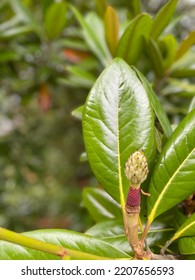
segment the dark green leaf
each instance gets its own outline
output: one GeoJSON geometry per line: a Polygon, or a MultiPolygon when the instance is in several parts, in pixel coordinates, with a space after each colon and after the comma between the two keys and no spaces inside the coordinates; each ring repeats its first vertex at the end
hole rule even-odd
{"type": "MultiPolygon", "coordinates": [[[[117,258],[130,258],[127,254],[120,250],[115,248],[111,245],[101,240],[79,233],[71,231],[65,230],[36,230],[38,231],[29,232],[25,233],[25,235],[36,239],[60,246],[64,247],[67,251],[71,258],[76,259],[94,259],[117,258]]],[[[27,248],[4,241],[0,241],[0,260],[39,260],[56,259],[57,257],[42,252],[27,248]]]]}
{"type": "Polygon", "coordinates": [[[88,210],[93,219],[97,222],[102,220],[109,219],[113,219],[121,216],[122,214],[121,208],[119,204],[111,197],[104,191],[96,188],[84,188],[83,193],[83,199],[84,205],[88,210]]]}
{"type": "MultiPolygon", "coordinates": [[[[87,234],[96,237],[100,238],[108,243],[112,244],[115,247],[120,249],[129,254],[133,252],[130,248],[126,237],[124,233],[124,226],[122,221],[120,220],[112,220],[114,221],[109,221],[101,222],[97,224],[87,231],[87,234]]],[[[147,237],[147,244],[151,247],[161,245],[173,234],[174,230],[173,228],[164,223],[157,222],[159,223],[154,222],[149,231],[147,237]]],[[[141,232],[139,232],[139,236],[141,237],[141,232]]]]}
{"type": "Polygon", "coordinates": [[[110,195],[124,208],[125,200],[129,186],[129,182],[124,173],[124,164],[131,153],[139,149],[143,149],[150,165],[153,163],[155,151],[154,122],[152,109],[149,102],[147,94],[142,84],[137,77],[134,71],[122,60],[117,58],[107,67],[98,79],[90,92],[85,105],[83,115],[83,133],[86,150],[90,164],[98,180],[110,195]]]}
{"type": "Polygon", "coordinates": [[[153,21],[151,32],[151,37],[155,39],[160,35],[170,22],[175,12],[178,0],[169,0],[159,11],[155,17],[153,21]]]}
{"type": "Polygon", "coordinates": [[[195,171],[194,173],[195,165],[195,110],[191,111],[179,125],[165,145],[161,154],[158,160],[150,182],[149,191],[151,195],[148,199],[148,219],[150,223],[159,215],[177,204],[183,200],[188,196],[195,191],[195,171]]]}
{"type": "Polygon", "coordinates": [[[151,27],[152,21],[149,15],[147,14],[141,14],[132,21],[125,30],[119,42],[117,50],[117,56],[122,58],[128,62],[130,64],[135,64],[139,57],[144,47],[143,40],[149,36],[150,29],[151,27]]]}
{"type": "Polygon", "coordinates": [[[150,63],[152,64],[152,68],[153,68],[156,75],[156,76],[160,78],[161,77],[164,75],[164,70],[165,72],[164,66],[162,54],[160,49],[157,43],[152,39],[151,38],[148,42],[147,46],[147,50],[148,56],[150,59],[150,63]]]}
{"type": "Polygon", "coordinates": [[[46,12],[45,16],[44,21],[46,32],[49,38],[52,39],[53,39],[59,36],[65,26],[67,20],[66,19],[67,15],[66,14],[67,10],[67,6],[64,2],[60,2],[58,3],[54,3],[51,5],[49,7],[46,12]]]}
{"type": "Polygon", "coordinates": [[[143,74],[136,69],[133,70],[135,70],[137,75],[144,87],[148,95],[148,97],[155,113],[162,127],[167,138],[169,138],[170,137],[172,133],[172,129],[169,121],[161,104],[152,88],[152,87],[143,75],[143,74]]]}

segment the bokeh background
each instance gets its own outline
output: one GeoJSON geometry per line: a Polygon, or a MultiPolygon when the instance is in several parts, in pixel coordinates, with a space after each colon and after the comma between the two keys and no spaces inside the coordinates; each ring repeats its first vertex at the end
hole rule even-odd
{"type": "MultiPolygon", "coordinates": [[[[84,232],[93,222],[86,210],[82,205],[82,189],[86,186],[96,186],[96,181],[85,158],[81,123],[79,110],[73,111],[84,103],[88,93],[94,82],[104,67],[97,57],[92,52],[82,33],[82,29],[68,4],[75,6],[80,12],[84,16],[91,11],[98,11],[98,0],[85,1],[81,0],[66,1],[40,0],[0,0],[0,7],[0,225],[19,232],[41,228],[66,228],[84,232]],[[60,2],[61,6],[55,6],[60,2]]],[[[180,40],[186,36],[195,26],[195,1],[180,1],[174,21],[174,27],[171,32],[180,40]]],[[[176,97],[173,101],[174,106],[170,107],[164,99],[164,106],[168,114],[174,122],[178,122],[181,116],[186,113],[190,100],[183,95],[182,101],[176,97]]],[[[124,0],[111,0],[106,2],[113,6],[119,13],[121,21],[134,16],[130,1],[124,0]]],[[[153,16],[166,1],[146,1],[141,1],[142,9],[153,16]]]]}

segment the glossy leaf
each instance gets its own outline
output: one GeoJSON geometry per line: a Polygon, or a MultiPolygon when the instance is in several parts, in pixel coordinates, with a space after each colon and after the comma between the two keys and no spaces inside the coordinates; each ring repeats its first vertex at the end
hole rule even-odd
{"type": "Polygon", "coordinates": [[[83,193],[83,201],[84,205],[88,210],[93,219],[97,222],[102,220],[109,219],[113,219],[121,216],[122,214],[120,205],[111,197],[104,191],[100,189],[94,188],[84,188],[83,193]]]}
{"type": "Polygon", "coordinates": [[[147,93],[152,107],[160,123],[167,138],[169,138],[170,137],[172,133],[172,129],[169,121],[161,104],[152,88],[152,87],[141,72],[136,69],[134,69],[137,75],[144,87],[147,93]]]}
{"type": "Polygon", "coordinates": [[[185,53],[186,55],[186,53],[193,44],[195,44],[195,31],[192,31],[180,44],[177,50],[175,58],[177,60],[181,58],[185,53]]]}
{"type": "Polygon", "coordinates": [[[46,12],[44,21],[45,25],[46,32],[49,38],[52,39],[53,39],[59,36],[65,26],[66,22],[66,18],[67,6],[64,2],[60,2],[58,3],[54,3],[50,5],[46,12]]]}
{"type": "MultiPolygon", "coordinates": [[[[108,221],[104,221],[97,224],[87,231],[87,234],[93,236],[93,237],[97,237],[113,245],[113,246],[122,250],[128,254],[131,254],[132,252],[131,248],[130,248],[126,237],[124,233],[124,226],[122,220],[112,220],[108,221]]],[[[160,222],[155,223],[154,221],[154,223],[151,227],[147,236],[147,244],[151,247],[161,245],[173,234],[174,230],[174,228],[163,223],[158,223],[160,222]]],[[[139,230],[139,237],[141,236],[141,232],[139,230]]]]}
{"type": "Polygon", "coordinates": [[[186,236],[195,236],[195,213],[193,213],[177,230],[173,237],[170,239],[175,240],[178,238],[186,236]]]}
{"type": "Polygon", "coordinates": [[[195,254],[195,237],[184,237],[180,239],[179,239],[178,243],[179,247],[179,250],[180,254],[186,255],[191,254],[195,254]]]}
{"type": "Polygon", "coordinates": [[[151,37],[155,39],[160,35],[170,22],[175,12],[178,0],[169,0],[159,11],[156,15],[153,21],[151,32],[151,37]]]}
{"type": "Polygon", "coordinates": [[[194,110],[189,114],[185,118],[179,125],[165,145],[161,154],[156,164],[156,166],[152,176],[149,188],[149,192],[151,195],[148,199],[148,218],[149,224],[159,215],[177,204],[183,200],[193,192],[195,191],[195,171],[194,173],[195,165],[195,110],[194,110]]]}
{"type": "Polygon", "coordinates": [[[105,25],[105,34],[107,43],[110,51],[113,56],[115,55],[116,49],[118,43],[119,29],[119,22],[117,12],[110,6],[108,6],[105,13],[104,23],[105,25]]]}
{"type": "Polygon", "coordinates": [[[154,137],[154,124],[153,113],[145,90],[135,73],[123,60],[117,58],[107,67],[98,79],[90,92],[85,105],[83,115],[83,131],[85,146],[89,161],[95,175],[100,183],[113,198],[118,201],[124,210],[125,199],[129,186],[129,182],[124,173],[124,164],[131,153],[139,149],[143,149],[148,160],[150,166],[154,159],[155,148],[154,137]]]}
{"type": "Polygon", "coordinates": [[[83,35],[89,47],[92,51],[99,59],[102,63],[105,66],[111,58],[111,56],[108,49],[105,40],[104,36],[105,38],[103,23],[99,17],[94,13],[88,13],[86,17],[84,19],[83,17],[79,11],[73,6],[71,6],[74,13],[82,28],[83,35]]]}
{"type": "MultiPolygon", "coordinates": [[[[120,250],[115,248],[111,245],[101,240],[79,233],[67,230],[39,230],[25,233],[25,235],[33,238],[53,244],[59,245],[65,248],[67,252],[71,259],[87,259],[126,258],[130,258],[127,254],[120,250]]],[[[60,259],[52,255],[31,249],[17,245],[4,241],[0,241],[0,260],[35,260],[60,259]]]]}
{"type": "Polygon", "coordinates": [[[117,56],[122,58],[130,64],[135,64],[139,57],[142,51],[144,46],[143,41],[145,37],[146,39],[149,35],[150,30],[152,22],[151,17],[147,14],[141,14],[132,21],[130,23],[125,30],[118,44],[117,52],[117,56]]]}

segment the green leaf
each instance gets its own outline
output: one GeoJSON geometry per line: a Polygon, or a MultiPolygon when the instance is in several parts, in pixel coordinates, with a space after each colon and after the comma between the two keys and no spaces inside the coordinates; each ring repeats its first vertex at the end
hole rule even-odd
{"type": "Polygon", "coordinates": [[[180,254],[186,255],[191,254],[195,254],[195,237],[184,237],[180,239],[179,240],[178,244],[179,246],[179,250],[180,254]]]}
{"type": "Polygon", "coordinates": [[[81,120],[82,118],[83,110],[84,106],[82,105],[78,107],[71,112],[72,116],[73,116],[78,119],[81,120]]]}
{"type": "Polygon", "coordinates": [[[150,182],[149,191],[151,195],[148,199],[148,218],[149,224],[159,215],[177,204],[183,200],[188,196],[195,191],[195,171],[194,173],[195,165],[195,109],[190,113],[189,113],[179,125],[165,145],[161,154],[158,160],[150,182]]]}
{"type": "Polygon", "coordinates": [[[104,23],[105,25],[105,34],[107,43],[110,51],[113,56],[115,55],[116,50],[118,42],[119,24],[118,16],[116,11],[110,6],[108,6],[105,13],[104,23]]]}
{"type": "Polygon", "coordinates": [[[173,237],[171,238],[172,240],[173,241],[181,237],[191,236],[195,236],[195,213],[193,213],[177,230],[173,237]]]}
{"type": "Polygon", "coordinates": [[[150,59],[150,63],[152,64],[152,68],[153,68],[155,73],[157,77],[161,78],[164,74],[165,69],[164,68],[164,64],[162,54],[160,49],[157,43],[152,39],[150,39],[149,41],[148,39],[147,50],[148,56],[150,59]]]}
{"type": "Polygon", "coordinates": [[[185,80],[169,78],[167,81],[169,81],[168,82],[167,86],[162,89],[161,94],[166,95],[174,95],[174,94],[178,96],[187,97],[191,97],[195,96],[195,85],[192,84],[185,80]]]}
{"type": "Polygon", "coordinates": [[[85,39],[86,42],[91,50],[98,58],[104,66],[107,65],[108,61],[112,58],[107,47],[105,40],[104,28],[103,23],[99,17],[94,13],[92,12],[87,14],[87,15],[84,19],[82,15],[78,10],[77,10],[75,6],[71,6],[73,12],[80,24],[82,28],[83,35],[85,39]]]}
{"type": "Polygon", "coordinates": [[[185,220],[182,224],[177,230],[173,236],[168,240],[162,250],[163,250],[163,253],[167,247],[174,241],[179,238],[184,237],[191,236],[195,236],[195,213],[188,218],[186,220],[185,217],[181,216],[181,219],[180,216],[178,220],[182,220],[185,219],[185,220]]]}
{"type": "MultiPolygon", "coordinates": [[[[115,247],[122,250],[128,254],[132,253],[132,252],[131,248],[130,248],[126,237],[124,233],[124,227],[123,222],[124,221],[120,220],[115,219],[117,220],[104,221],[97,224],[87,231],[87,234],[93,236],[93,237],[97,237],[111,244],[115,247]]],[[[150,247],[157,246],[164,243],[173,233],[174,232],[174,228],[164,223],[158,222],[154,222],[149,231],[147,237],[147,243],[150,247]]],[[[141,232],[139,230],[139,236],[141,236],[141,232]]]]}
{"type": "Polygon", "coordinates": [[[34,22],[34,19],[32,14],[31,13],[25,6],[22,2],[21,0],[9,0],[7,1],[11,3],[10,4],[13,10],[17,16],[21,20],[26,23],[31,24],[34,22]]]}
{"type": "Polygon", "coordinates": [[[88,96],[83,113],[83,131],[85,147],[91,167],[96,177],[100,183],[111,196],[124,208],[125,200],[129,187],[129,182],[124,173],[124,166],[127,159],[131,153],[139,149],[143,149],[148,160],[150,167],[153,162],[155,153],[154,120],[152,109],[149,102],[147,94],[142,84],[130,66],[126,64],[123,60],[116,58],[103,72],[94,85],[88,96]]]}
{"type": "Polygon", "coordinates": [[[135,15],[135,16],[140,14],[141,13],[140,0],[132,0],[128,2],[129,6],[130,4],[131,12],[133,11],[133,15],[135,15]]]}
{"type": "Polygon", "coordinates": [[[177,42],[175,38],[172,34],[169,34],[161,38],[159,43],[161,51],[163,58],[163,63],[164,69],[167,69],[173,64],[175,57],[177,45],[177,42]]]}
{"type": "Polygon", "coordinates": [[[104,191],[100,189],[94,188],[84,188],[83,193],[83,199],[84,205],[88,210],[93,219],[97,222],[107,219],[113,219],[121,216],[122,214],[120,205],[111,197],[104,191]]]}
{"type": "Polygon", "coordinates": [[[191,31],[193,32],[190,32],[188,36],[181,42],[178,48],[175,56],[175,60],[177,60],[181,58],[185,53],[186,55],[186,53],[195,42],[195,31],[191,31]]]}
{"type": "Polygon", "coordinates": [[[37,34],[41,36],[42,33],[42,29],[40,24],[38,23],[37,22],[30,10],[25,6],[21,0],[9,0],[11,6],[17,17],[18,18],[23,22],[27,24],[28,26],[32,26],[33,30],[37,32],[37,34]]]}
{"type": "Polygon", "coordinates": [[[149,35],[150,30],[152,22],[151,17],[147,14],[142,14],[138,16],[132,21],[131,21],[127,28],[125,30],[118,44],[117,52],[117,56],[122,58],[128,62],[130,64],[135,64],[137,61],[142,51],[144,46],[143,41],[145,37],[146,39],[149,35]]]}
{"type": "Polygon", "coordinates": [[[103,17],[102,18],[104,17],[107,6],[107,1],[105,0],[96,0],[96,10],[99,16],[103,17]]]}
{"type": "Polygon", "coordinates": [[[169,0],[159,11],[155,17],[153,21],[151,32],[151,37],[155,39],[160,35],[170,22],[175,12],[178,0],[169,0]]]}
{"type": "Polygon", "coordinates": [[[33,32],[33,30],[34,30],[32,25],[26,25],[24,26],[18,26],[17,28],[17,26],[0,32],[0,38],[3,39],[8,39],[19,36],[33,32]]]}
{"type": "Polygon", "coordinates": [[[183,78],[190,77],[194,77],[195,73],[195,62],[194,64],[195,58],[195,52],[193,51],[188,51],[187,53],[173,64],[172,65],[169,70],[171,78],[172,77],[183,78]]]}
{"type": "MultiPolygon", "coordinates": [[[[101,259],[124,258],[129,259],[129,255],[107,243],[101,240],[79,233],[67,230],[35,230],[37,231],[27,232],[23,235],[30,237],[52,244],[60,245],[65,248],[69,256],[73,259],[101,259]]],[[[0,241],[0,260],[40,260],[55,259],[59,259],[59,258],[50,254],[38,251],[17,245],[4,241],[0,241]]]]}
{"type": "Polygon", "coordinates": [[[137,75],[137,76],[143,85],[148,95],[148,97],[155,113],[160,123],[167,138],[169,138],[170,137],[172,133],[172,129],[169,121],[161,104],[152,88],[152,87],[141,72],[136,69],[134,69],[137,75]]]}
{"type": "Polygon", "coordinates": [[[65,26],[67,19],[66,20],[67,7],[66,3],[62,2],[58,2],[60,3],[54,3],[50,5],[45,14],[44,22],[46,31],[47,34],[50,39],[53,39],[59,36],[60,32],[61,33],[65,26]]]}
{"type": "Polygon", "coordinates": [[[0,63],[5,63],[9,61],[16,61],[20,59],[20,55],[14,51],[10,50],[6,51],[1,51],[0,54],[0,63]]]}

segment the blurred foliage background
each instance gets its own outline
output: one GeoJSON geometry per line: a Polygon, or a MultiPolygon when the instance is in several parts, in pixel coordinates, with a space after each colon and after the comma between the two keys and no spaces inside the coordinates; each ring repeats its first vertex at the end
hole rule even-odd
{"type": "MultiPolygon", "coordinates": [[[[86,1],[75,0],[71,1],[35,0],[1,0],[0,5],[0,225],[16,231],[24,231],[39,228],[61,228],[65,227],[79,231],[84,231],[92,222],[81,202],[82,190],[84,186],[95,186],[96,182],[91,173],[90,168],[85,158],[80,119],[83,104],[91,87],[105,66],[115,55],[109,45],[109,39],[105,36],[109,31],[109,27],[104,26],[104,16],[107,5],[111,5],[118,17],[120,37],[129,22],[142,11],[154,16],[167,1],[108,0],[86,1]]],[[[177,10],[165,30],[164,36],[150,44],[150,52],[143,52],[141,58],[131,63],[144,73],[153,85],[172,123],[178,123],[194,103],[195,87],[194,83],[195,65],[194,39],[195,9],[195,1],[180,1],[177,10]],[[190,33],[193,41],[188,45],[190,52],[176,63],[172,63],[178,44],[190,33]]]]}

